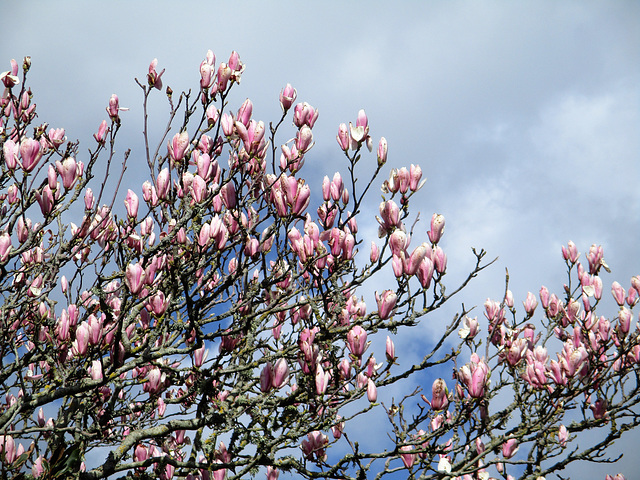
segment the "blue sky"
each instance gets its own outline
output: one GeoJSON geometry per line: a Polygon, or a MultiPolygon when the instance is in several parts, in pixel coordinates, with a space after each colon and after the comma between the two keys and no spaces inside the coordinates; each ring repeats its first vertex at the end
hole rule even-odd
{"type": "MultiPolygon", "coordinates": [[[[459,279],[472,263],[471,246],[483,248],[500,260],[465,292],[459,301],[481,305],[487,297],[500,298],[504,289],[504,271],[508,267],[517,304],[543,284],[560,294],[565,275],[559,247],[572,239],[584,254],[592,243],[602,244],[613,274],[604,277],[605,292],[615,279],[627,288],[631,276],[640,274],[640,95],[640,3],[634,1],[416,2],[217,2],[111,1],[25,2],[3,4],[5,34],[0,45],[0,70],[9,69],[9,59],[31,55],[33,63],[30,79],[41,120],[53,127],[64,126],[70,139],[77,138],[88,147],[113,92],[130,111],[122,114],[121,150],[132,147],[128,181],[134,183],[137,158],[142,172],[141,93],[132,78],[144,79],[150,61],[155,57],[166,71],[163,81],[177,91],[197,87],[199,63],[210,48],[222,62],[236,49],[247,67],[234,101],[238,105],[248,96],[254,103],[254,117],[268,121],[279,117],[278,93],[287,82],[297,88],[299,101],[306,101],[321,111],[314,130],[316,145],[307,157],[308,172],[319,179],[345,167],[334,139],[340,122],[354,121],[359,108],[366,109],[375,143],[382,135],[388,139],[390,168],[419,163],[428,180],[413,207],[420,209],[425,233],[432,213],[444,213],[448,223],[443,244],[449,258],[450,278],[459,279]]],[[[160,103],[153,111],[160,125],[166,107],[160,103]]],[[[405,348],[418,353],[420,346],[406,338],[405,348]]],[[[370,212],[377,210],[377,197],[372,197],[370,212]]]]}

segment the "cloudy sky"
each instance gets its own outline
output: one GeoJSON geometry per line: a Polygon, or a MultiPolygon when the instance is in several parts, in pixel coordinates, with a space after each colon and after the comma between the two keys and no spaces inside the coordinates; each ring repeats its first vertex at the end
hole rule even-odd
{"type": "MultiPolygon", "coordinates": [[[[335,142],[338,123],[354,121],[360,107],[366,110],[374,139],[387,137],[391,167],[419,163],[428,181],[415,204],[426,221],[434,211],[446,215],[445,247],[453,281],[471,266],[471,247],[484,248],[499,261],[460,298],[468,305],[480,304],[488,297],[499,298],[504,290],[504,270],[508,267],[516,302],[523,300],[528,290],[537,292],[543,283],[560,294],[565,275],[559,247],[572,239],[584,253],[592,243],[603,245],[612,274],[604,277],[605,287],[615,279],[627,287],[631,276],[640,273],[640,3],[635,1],[587,2],[392,2],[205,2],[122,1],[26,2],[3,4],[5,32],[0,47],[0,70],[9,69],[9,59],[31,55],[33,63],[30,79],[41,120],[53,127],[64,126],[69,137],[91,146],[91,136],[102,119],[109,96],[115,92],[130,111],[124,114],[120,148],[133,147],[130,174],[143,167],[141,153],[141,93],[132,78],[143,78],[153,57],[166,72],[162,80],[176,91],[197,87],[199,63],[210,48],[222,62],[236,49],[247,67],[235,100],[238,105],[248,96],[254,103],[254,117],[268,121],[279,115],[278,94],[287,81],[297,88],[299,98],[318,108],[321,114],[314,130],[316,145],[306,161],[310,172],[319,177],[345,168],[335,142]]],[[[371,205],[374,212],[380,197],[374,196],[371,205]]],[[[160,120],[164,110],[162,105],[155,110],[160,120]]]]}

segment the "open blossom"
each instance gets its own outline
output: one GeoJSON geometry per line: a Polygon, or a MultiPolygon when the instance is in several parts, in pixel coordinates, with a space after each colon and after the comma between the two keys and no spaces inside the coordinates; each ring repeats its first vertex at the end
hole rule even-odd
{"type": "Polygon", "coordinates": [[[446,409],[449,403],[448,394],[448,390],[444,379],[440,378],[435,380],[432,386],[432,398],[430,404],[433,410],[442,410],[446,409]]]}
{"type": "Polygon", "coordinates": [[[106,120],[103,120],[99,126],[98,131],[93,135],[95,140],[99,143],[101,144],[105,142],[106,138],[106,134],[108,133],[109,129],[106,120]]]}
{"type": "Polygon", "coordinates": [[[318,111],[313,107],[307,103],[303,102],[296,105],[294,112],[294,124],[299,128],[305,125],[312,129],[318,117],[318,111]]]}
{"type": "Polygon", "coordinates": [[[61,177],[64,188],[68,190],[72,188],[74,184],[78,177],[82,175],[83,166],[81,162],[77,162],[73,157],[67,157],[61,162],[56,160],[56,166],[57,170],[61,177]]]}
{"type": "Polygon", "coordinates": [[[375,296],[378,307],[378,314],[381,320],[388,319],[393,313],[397,301],[397,297],[396,293],[392,290],[386,290],[380,295],[376,292],[375,296]]]}
{"type": "Polygon", "coordinates": [[[287,84],[280,94],[280,99],[279,97],[281,107],[284,113],[290,109],[297,97],[297,91],[291,85],[287,83],[287,84]]]}
{"type": "Polygon", "coordinates": [[[139,293],[142,289],[145,279],[145,271],[140,263],[127,265],[125,279],[128,286],[132,293],[135,294],[139,293]]]}
{"type": "Polygon", "coordinates": [[[562,246],[562,253],[565,260],[573,264],[577,262],[579,255],[579,253],[576,246],[573,241],[569,241],[567,247],[562,246]]]}
{"type": "Polygon", "coordinates": [[[459,377],[466,387],[469,394],[472,398],[482,398],[484,395],[486,386],[488,385],[490,371],[483,358],[481,360],[475,352],[471,357],[471,361],[462,367],[459,372],[459,377]]]}
{"type": "Polygon", "coordinates": [[[17,75],[18,71],[18,66],[16,61],[13,58],[11,62],[12,67],[11,70],[0,73],[0,80],[5,88],[11,88],[16,85],[20,83],[20,79],[17,75]]]}
{"type": "Polygon", "coordinates": [[[475,337],[479,330],[477,317],[472,318],[465,316],[463,320],[463,324],[462,328],[458,332],[460,337],[464,340],[471,339],[475,337]]]}
{"type": "Polygon", "coordinates": [[[147,78],[149,86],[156,88],[158,90],[162,90],[162,82],[161,78],[165,71],[164,68],[159,74],[156,69],[158,62],[157,58],[154,58],[150,64],[147,78]]]}
{"type": "Polygon", "coordinates": [[[110,97],[108,105],[106,109],[108,114],[112,121],[119,122],[119,111],[126,111],[130,109],[124,108],[119,106],[119,99],[116,94],[112,94],[112,96],[110,97]]]}
{"type": "Polygon", "coordinates": [[[314,457],[318,460],[323,461],[327,459],[326,450],[325,450],[328,445],[328,436],[317,430],[307,434],[307,439],[303,440],[301,447],[304,454],[310,461],[314,457]]]}
{"type": "Polygon", "coordinates": [[[347,345],[352,354],[357,357],[361,357],[366,350],[367,346],[367,334],[365,330],[360,326],[356,325],[348,332],[347,337],[347,345]]]}

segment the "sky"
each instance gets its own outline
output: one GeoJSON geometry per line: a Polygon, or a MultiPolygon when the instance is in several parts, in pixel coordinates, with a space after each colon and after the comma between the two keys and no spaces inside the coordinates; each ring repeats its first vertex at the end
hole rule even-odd
{"type": "MultiPolygon", "coordinates": [[[[124,107],[120,146],[133,148],[127,179],[133,185],[137,173],[143,172],[141,92],[133,77],[144,80],[150,60],[158,58],[160,68],[167,68],[163,81],[175,91],[197,87],[199,65],[210,48],[222,62],[236,49],[247,68],[233,100],[237,106],[248,96],[254,102],[254,118],[269,121],[280,117],[278,94],[287,82],[297,88],[298,98],[320,109],[314,132],[315,146],[306,159],[309,179],[321,177],[346,168],[335,140],[339,123],[354,121],[360,108],[366,109],[374,142],[384,135],[389,143],[389,168],[420,164],[427,182],[411,207],[421,211],[423,236],[433,212],[446,215],[446,230],[442,245],[448,255],[449,277],[454,284],[472,265],[471,247],[483,248],[499,260],[464,292],[457,304],[481,305],[487,297],[501,299],[506,267],[517,304],[544,285],[560,294],[566,275],[559,249],[571,239],[584,254],[592,243],[604,246],[605,258],[613,273],[604,276],[605,292],[615,279],[628,289],[630,277],[640,273],[640,2],[631,1],[415,2],[251,2],[77,1],[47,2],[23,1],[3,4],[4,25],[14,25],[0,43],[0,71],[8,70],[10,58],[32,57],[30,80],[41,121],[66,128],[67,136],[89,147],[111,93],[117,93],[124,107]]],[[[419,356],[422,343],[413,337],[396,341],[407,351],[419,356]]],[[[152,108],[152,124],[162,125],[167,108],[160,102],[152,108]]],[[[375,194],[367,210],[372,220],[380,197],[375,194]]],[[[434,327],[429,319],[421,328],[427,336],[434,327]]],[[[638,467],[638,459],[627,458],[623,464],[638,467]]],[[[374,232],[374,221],[362,229],[374,232]]],[[[616,473],[607,467],[594,471],[616,473]]]]}

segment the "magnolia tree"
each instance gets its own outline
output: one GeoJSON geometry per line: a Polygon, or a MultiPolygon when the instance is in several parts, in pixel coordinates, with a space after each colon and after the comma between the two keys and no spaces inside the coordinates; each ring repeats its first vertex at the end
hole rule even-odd
{"type": "Polygon", "coordinates": [[[252,476],[349,479],[377,478],[548,478],[574,461],[612,462],[607,449],[626,431],[638,426],[640,333],[631,313],[640,292],[640,275],[625,288],[615,281],[610,289],[619,308],[608,317],[595,313],[605,289],[599,273],[606,268],[601,247],[591,246],[584,262],[571,242],[561,250],[569,275],[565,286],[528,295],[519,309],[507,286],[503,299],[487,300],[480,321],[464,308],[443,327],[419,363],[406,362],[395,351],[391,334],[414,326],[448,301],[487,265],[483,251],[475,251],[475,266],[461,285],[444,285],[448,258],[440,246],[445,224],[443,216],[434,214],[427,232],[410,209],[412,196],[424,183],[420,166],[386,170],[387,142],[381,138],[374,154],[366,114],[360,111],[355,122],[338,126],[337,145],[344,154],[346,170],[322,181],[305,181],[304,164],[313,146],[313,128],[319,112],[307,103],[296,103],[296,91],[288,84],[279,95],[283,116],[268,125],[253,118],[250,100],[231,108],[228,93],[238,85],[245,67],[236,53],[218,66],[210,50],[201,64],[197,94],[162,92],[162,76],[154,59],[141,89],[144,108],[144,154],[136,157],[146,177],[126,192],[106,192],[103,185],[113,169],[119,186],[130,153],[117,154],[116,140],[121,124],[118,96],[110,98],[106,115],[85,152],[60,129],[36,122],[36,106],[26,82],[30,58],[0,76],[4,89],[1,101],[0,334],[0,466],[3,478],[145,478],[232,479],[252,476]],[[363,238],[357,227],[362,220],[366,197],[382,188],[377,239],[363,238]],[[169,111],[166,129],[151,132],[146,109],[153,95],[166,98],[169,111]],[[388,435],[377,442],[361,437],[368,416],[388,421],[388,435]],[[376,277],[379,290],[365,302],[362,289],[376,277]],[[397,401],[378,403],[380,389],[392,389],[397,401]],[[360,161],[377,166],[371,178],[363,179],[360,161]],[[444,376],[425,386],[422,370],[444,376]],[[287,126],[286,143],[275,139],[287,126]]]}

